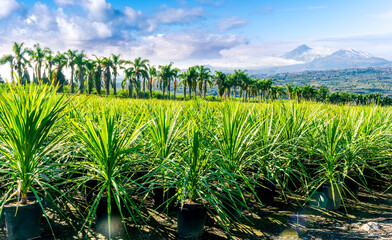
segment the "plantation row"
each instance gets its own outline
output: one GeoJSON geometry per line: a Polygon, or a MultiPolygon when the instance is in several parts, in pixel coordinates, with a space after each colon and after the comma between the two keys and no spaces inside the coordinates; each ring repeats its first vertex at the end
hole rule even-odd
{"type": "Polygon", "coordinates": [[[346,104],[365,105],[375,103],[382,105],[392,105],[392,98],[378,93],[371,93],[366,95],[342,92],[330,92],[326,86],[315,87],[310,85],[296,86],[292,84],[280,85],[274,85],[274,79],[261,79],[248,75],[246,70],[236,70],[232,73],[225,73],[221,71],[212,72],[207,66],[192,66],[185,70],[174,67],[173,63],[157,66],[150,64],[149,60],[138,57],[133,60],[121,59],[120,55],[112,55],[108,57],[98,57],[94,55],[95,59],[89,59],[84,51],[72,50],[55,54],[48,48],[43,48],[37,43],[31,49],[24,47],[24,43],[14,43],[12,49],[14,53],[5,55],[0,58],[0,64],[9,64],[11,77],[10,82],[14,83],[18,81],[22,84],[35,83],[45,83],[59,86],[58,92],[101,94],[132,98],[191,99],[198,96],[208,100],[227,99],[239,99],[246,102],[251,101],[255,102],[278,99],[301,100],[324,102],[336,104],[346,104]],[[118,90],[117,77],[121,72],[124,76],[121,83],[122,89],[118,90]],[[67,68],[70,73],[70,79],[66,79],[65,72],[67,68]],[[29,76],[32,71],[33,76],[29,76]]]}
{"type": "Polygon", "coordinates": [[[371,180],[388,181],[391,158],[392,140],[391,136],[392,108],[375,106],[338,106],[307,102],[299,103],[293,101],[264,103],[260,104],[247,103],[192,101],[185,102],[121,99],[58,95],[50,86],[25,85],[11,86],[0,94],[0,129],[1,157],[0,162],[1,212],[5,215],[9,239],[25,239],[39,236],[39,218],[45,202],[60,212],[71,204],[85,220],[82,230],[88,229],[92,226],[101,230],[109,237],[121,229],[125,231],[128,224],[142,224],[145,217],[144,200],[153,199],[157,211],[168,211],[178,205],[178,234],[183,237],[194,237],[202,235],[207,212],[211,214],[226,232],[230,234],[229,226],[246,220],[241,213],[256,201],[266,204],[272,203],[276,191],[284,200],[294,199],[303,205],[314,201],[318,207],[334,210],[344,205],[347,197],[356,198],[359,186],[368,187],[371,180]],[[33,205],[38,215],[35,220],[31,220],[12,228],[12,221],[27,219],[24,206],[33,205]],[[83,209],[74,199],[81,196],[89,203],[87,209],[83,209]],[[19,229],[32,229],[33,221],[38,224],[28,235],[19,229]]]}

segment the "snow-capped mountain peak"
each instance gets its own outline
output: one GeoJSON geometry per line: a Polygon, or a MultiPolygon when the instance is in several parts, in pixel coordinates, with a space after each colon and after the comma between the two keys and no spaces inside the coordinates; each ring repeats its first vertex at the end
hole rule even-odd
{"type": "Polygon", "coordinates": [[[338,56],[353,58],[359,57],[362,58],[370,58],[374,56],[370,54],[360,51],[353,49],[341,49],[341,50],[334,52],[333,55],[338,56]]]}
{"type": "Polygon", "coordinates": [[[292,59],[303,62],[310,62],[317,58],[325,57],[326,56],[330,55],[335,51],[331,49],[324,47],[311,48],[304,44],[300,46],[289,52],[285,53],[282,57],[286,59],[292,59]]]}

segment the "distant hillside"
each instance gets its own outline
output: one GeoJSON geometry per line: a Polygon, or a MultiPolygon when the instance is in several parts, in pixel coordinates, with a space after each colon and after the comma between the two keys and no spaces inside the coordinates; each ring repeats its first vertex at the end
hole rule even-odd
{"type": "Polygon", "coordinates": [[[359,93],[364,94],[378,92],[392,97],[392,68],[388,67],[389,68],[356,68],[340,70],[314,71],[307,71],[299,73],[260,74],[255,74],[256,77],[263,78],[271,78],[275,79],[275,84],[282,85],[288,84],[301,85],[309,84],[316,86],[327,86],[332,91],[344,91],[352,93],[359,93]]]}

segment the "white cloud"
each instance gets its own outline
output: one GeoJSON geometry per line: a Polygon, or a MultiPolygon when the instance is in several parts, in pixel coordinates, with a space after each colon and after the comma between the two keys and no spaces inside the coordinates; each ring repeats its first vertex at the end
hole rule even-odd
{"type": "Polygon", "coordinates": [[[197,8],[186,9],[180,8],[167,8],[163,11],[157,13],[154,17],[154,19],[158,21],[160,23],[168,24],[179,23],[189,23],[198,20],[206,14],[203,8],[199,7],[195,7],[197,8]]]}
{"type": "Polygon", "coordinates": [[[84,9],[88,11],[88,17],[91,19],[101,21],[105,21],[107,20],[114,15],[114,9],[113,9],[111,4],[106,2],[106,0],[83,0],[82,2],[81,0],[81,5],[84,9]]]}
{"type": "Polygon", "coordinates": [[[0,0],[0,19],[6,18],[6,17],[10,16],[13,12],[19,8],[19,3],[15,0],[0,0]]]}
{"type": "Polygon", "coordinates": [[[55,3],[58,5],[63,6],[67,5],[71,5],[75,4],[74,0],[55,0],[55,3]]]}
{"type": "Polygon", "coordinates": [[[81,17],[75,16],[69,17],[63,14],[55,18],[59,28],[59,33],[62,38],[62,42],[69,42],[76,45],[81,45],[78,47],[83,47],[83,43],[90,40],[104,39],[112,36],[112,31],[109,24],[104,23],[95,21],[89,21],[81,17]]]}
{"type": "Polygon", "coordinates": [[[143,45],[132,47],[131,52],[146,58],[151,58],[168,61],[185,60],[190,58],[199,59],[206,59],[215,58],[220,56],[220,51],[224,49],[228,49],[246,42],[245,38],[233,35],[223,35],[213,34],[198,31],[186,32],[166,34],[158,34],[147,36],[142,38],[143,45]]]}
{"type": "Polygon", "coordinates": [[[246,25],[249,22],[245,19],[244,19],[236,17],[232,17],[230,18],[224,18],[217,22],[218,29],[222,32],[230,30],[235,28],[239,28],[246,25]]]}
{"type": "Polygon", "coordinates": [[[31,12],[31,13],[25,20],[29,27],[35,27],[41,30],[43,30],[47,31],[56,27],[56,23],[54,19],[53,15],[49,8],[44,4],[43,4],[39,2],[34,5],[34,6],[31,12]]]}
{"type": "Polygon", "coordinates": [[[170,8],[163,4],[161,7],[163,9],[151,17],[146,19],[143,18],[143,22],[139,22],[139,27],[145,31],[150,33],[158,29],[159,26],[164,24],[168,25],[177,24],[189,24],[197,21],[203,18],[206,14],[202,7],[198,7],[189,9],[179,8],[170,8]]]}
{"type": "Polygon", "coordinates": [[[280,66],[296,64],[300,62],[294,60],[290,60],[279,57],[277,57],[277,53],[282,51],[291,50],[293,46],[297,46],[298,43],[289,43],[284,42],[280,43],[256,43],[242,44],[229,49],[224,49],[220,51],[221,57],[216,59],[206,60],[210,64],[214,66],[221,67],[226,67],[235,68],[237,67],[244,68],[269,67],[274,66],[280,66]]]}
{"type": "Polygon", "coordinates": [[[226,0],[196,0],[202,4],[205,4],[218,6],[222,5],[225,1],[226,0]]]}
{"type": "Polygon", "coordinates": [[[124,14],[126,16],[126,20],[128,24],[134,25],[138,24],[136,23],[143,18],[143,15],[141,11],[137,11],[132,8],[128,7],[125,7],[124,14]]]}

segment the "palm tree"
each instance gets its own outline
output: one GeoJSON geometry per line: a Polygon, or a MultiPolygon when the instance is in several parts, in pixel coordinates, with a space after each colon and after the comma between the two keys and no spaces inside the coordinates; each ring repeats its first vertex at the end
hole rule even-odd
{"type": "Polygon", "coordinates": [[[15,60],[16,58],[16,67],[19,79],[23,78],[22,77],[23,72],[22,71],[23,64],[24,62],[28,62],[25,56],[27,53],[27,49],[23,49],[24,42],[23,44],[23,42],[19,44],[15,42],[14,43],[13,48],[14,54],[15,60]]]}
{"type": "Polygon", "coordinates": [[[177,79],[179,76],[180,69],[176,68],[172,69],[174,70],[174,74],[173,78],[174,78],[173,85],[174,101],[176,98],[176,93],[178,82],[177,84],[177,79]]]}
{"type": "Polygon", "coordinates": [[[71,79],[70,83],[71,87],[71,93],[74,93],[74,75],[75,59],[77,54],[77,50],[71,50],[69,49],[65,54],[67,57],[68,62],[67,64],[70,68],[71,66],[71,79]]]}
{"type": "Polygon", "coordinates": [[[155,66],[150,66],[148,63],[147,68],[147,70],[149,77],[148,87],[150,95],[150,99],[152,98],[152,94],[153,82],[154,80],[157,76],[157,70],[155,66]]]}
{"type": "Polygon", "coordinates": [[[227,75],[221,71],[215,71],[215,74],[214,78],[216,85],[217,83],[218,91],[218,95],[221,99],[225,92],[225,88],[227,83],[227,75]]]}
{"type": "Polygon", "coordinates": [[[27,83],[28,85],[31,82],[30,75],[27,69],[27,66],[31,67],[30,63],[29,62],[25,62],[24,64],[23,62],[23,74],[21,80],[20,78],[20,83],[23,85],[27,83]]]}
{"type": "Polygon", "coordinates": [[[88,59],[84,59],[83,62],[84,62],[83,64],[87,73],[87,93],[90,94],[91,94],[92,90],[94,86],[94,82],[95,68],[95,62],[92,60],[88,59]]]}
{"type": "Polygon", "coordinates": [[[263,79],[262,82],[262,86],[261,91],[265,101],[266,99],[267,101],[267,96],[269,95],[271,88],[273,84],[273,80],[271,79],[263,79]]]}
{"type": "Polygon", "coordinates": [[[117,55],[112,54],[111,57],[112,62],[113,80],[113,92],[115,96],[117,91],[116,81],[118,74],[118,70],[125,61],[121,59],[120,58],[121,54],[117,55]]]}
{"type": "Polygon", "coordinates": [[[140,82],[141,77],[143,80],[143,98],[145,98],[145,78],[148,78],[147,67],[147,66],[149,62],[147,59],[142,59],[141,57],[137,57],[133,62],[130,62],[133,68],[134,76],[136,79],[136,80],[140,82]]]}
{"type": "Polygon", "coordinates": [[[33,49],[29,50],[27,50],[27,53],[31,56],[31,60],[36,63],[35,70],[36,76],[39,82],[40,81],[42,80],[41,75],[41,70],[43,61],[44,61],[47,54],[50,51],[49,48],[45,48],[43,49],[41,48],[39,43],[35,43],[37,44],[34,44],[33,49]]]}
{"type": "Polygon", "coordinates": [[[275,85],[271,87],[271,95],[272,99],[282,99],[283,95],[287,92],[285,92],[286,87],[277,85],[275,85]]]}
{"type": "Polygon", "coordinates": [[[187,72],[182,72],[182,73],[178,75],[179,81],[180,79],[179,83],[182,84],[183,87],[184,101],[186,100],[186,88],[188,83],[187,80],[187,72]]]}
{"type": "Polygon", "coordinates": [[[52,84],[58,86],[58,92],[63,92],[63,86],[65,82],[65,77],[62,71],[63,67],[67,64],[67,57],[59,52],[58,52],[55,57],[54,56],[53,63],[57,66],[55,70],[56,71],[54,76],[52,84]]]}
{"type": "Polygon", "coordinates": [[[289,100],[292,100],[293,99],[294,85],[292,84],[286,84],[286,91],[288,95],[289,100]]]}
{"type": "MultiPolygon", "coordinates": [[[[128,67],[130,68],[123,68],[124,70],[125,76],[122,83],[123,88],[125,86],[127,81],[128,81],[128,97],[131,98],[132,98],[133,92],[133,88],[136,83],[134,72],[134,68],[132,67],[128,67]]],[[[136,98],[138,97],[136,93],[136,98]]],[[[136,87],[137,89],[137,86],[136,87]]]]}
{"type": "Polygon", "coordinates": [[[85,62],[84,60],[85,56],[84,51],[82,51],[75,56],[74,61],[75,65],[76,65],[78,70],[79,88],[80,93],[83,93],[84,89],[84,74],[85,70],[84,66],[85,62]]]}
{"type": "Polygon", "coordinates": [[[255,77],[251,77],[250,80],[251,81],[250,88],[250,94],[252,94],[253,100],[254,101],[258,94],[259,90],[258,85],[259,79],[255,77]]]}
{"type": "Polygon", "coordinates": [[[49,48],[45,57],[45,69],[49,71],[48,72],[49,83],[51,83],[53,79],[52,67],[54,64],[54,56],[53,58],[52,52],[49,48]]]}
{"type": "Polygon", "coordinates": [[[195,98],[196,100],[196,90],[197,76],[197,66],[191,66],[193,67],[189,67],[187,73],[187,84],[189,88],[189,95],[191,99],[192,97],[191,92],[193,89],[195,98]]]}
{"type": "Polygon", "coordinates": [[[113,66],[113,62],[112,62],[111,58],[109,58],[103,57],[102,61],[103,71],[103,81],[106,91],[106,95],[109,95],[110,93],[111,74],[110,70],[113,66]]]}
{"type": "Polygon", "coordinates": [[[200,65],[202,66],[197,66],[198,73],[197,74],[197,80],[199,91],[199,96],[200,96],[204,85],[204,98],[205,100],[206,90],[206,82],[210,77],[210,69],[205,67],[206,66],[200,65]]]}
{"type": "Polygon", "coordinates": [[[94,62],[95,66],[94,77],[94,85],[96,89],[97,94],[99,95],[101,94],[102,80],[101,81],[102,75],[102,62],[103,60],[95,55],[92,55],[97,59],[94,62]]]}
{"type": "Polygon", "coordinates": [[[0,64],[3,65],[9,63],[10,65],[10,69],[11,69],[10,73],[11,77],[11,83],[14,84],[14,73],[15,61],[15,57],[13,55],[9,54],[2,56],[2,58],[0,60],[0,64]]]}
{"type": "Polygon", "coordinates": [[[170,85],[171,81],[176,75],[176,70],[172,68],[173,62],[169,63],[171,64],[165,65],[160,65],[159,67],[160,71],[158,75],[160,78],[162,82],[163,86],[163,99],[165,99],[165,91],[168,87],[169,97],[170,100],[170,85]]]}

